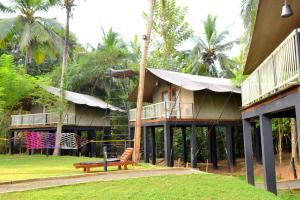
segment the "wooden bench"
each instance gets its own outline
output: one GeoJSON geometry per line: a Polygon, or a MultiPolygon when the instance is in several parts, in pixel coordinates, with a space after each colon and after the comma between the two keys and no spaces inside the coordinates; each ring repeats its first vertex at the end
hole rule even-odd
{"type": "MultiPolygon", "coordinates": [[[[118,166],[118,169],[121,170],[122,168],[123,165],[124,167],[124,169],[127,170],[127,165],[133,164],[135,163],[131,160],[130,159],[132,156],[133,152],[133,148],[127,148],[124,152],[119,159],[108,159],[107,162],[107,166],[118,166]]],[[[74,163],[73,166],[77,169],[79,168],[83,168],[84,172],[89,173],[91,168],[100,167],[104,167],[105,162],[104,161],[101,161],[97,162],[88,162],[74,163]]]]}

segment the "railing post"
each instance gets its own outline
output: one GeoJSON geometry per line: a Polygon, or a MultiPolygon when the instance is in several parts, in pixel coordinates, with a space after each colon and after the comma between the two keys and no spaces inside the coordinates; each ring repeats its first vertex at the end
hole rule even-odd
{"type": "Polygon", "coordinates": [[[300,79],[300,41],[299,36],[298,29],[295,29],[295,34],[296,50],[296,55],[297,65],[299,76],[300,79]]]}
{"type": "Polygon", "coordinates": [[[167,101],[164,101],[164,113],[166,119],[167,117],[167,101]]]}
{"type": "Polygon", "coordinates": [[[260,72],[261,71],[257,70],[258,82],[259,91],[259,95],[263,94],[262,93],[261,83],[260,76],[260,72]]]}
{"type": "Polygon", "coordinates": [[[276,67],[274,59],[274,55],[273,54],[271,58],[272,60],[272,65],[273,73],[274,83],[274,87],[276,87],[277,83],[277,82],[276,67]]]}
{"type": "Polygon", "coordinates": [[[179,101],[178,105],[179,113],[179,117],[181,120],[181,103],[179,101]]]}

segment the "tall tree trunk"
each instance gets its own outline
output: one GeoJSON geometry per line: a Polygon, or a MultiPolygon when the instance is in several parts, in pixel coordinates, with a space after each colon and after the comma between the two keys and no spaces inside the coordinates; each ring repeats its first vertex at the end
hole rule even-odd
{"type": "Polygon", "coordinates": [[[150,0],[150,7],[148,19],[147,30],[146,38],[144,38],[144,43],[142,56],[140,64],[139,82],[138,93],[137,103],[136,120],[135,125],[134,146],[133,162],[138,163],[140,160],[140,152],[141,132],[141,126],[142,120],[141,122],[142,111],[143,97],[144,91],[145,71],[145,67],[150,40],[153,22],[153,15],[155,3],[155,0],[150,0]]]}
{"type": "Polygon", "coordinates": [[[56,134],[55,147],[53,154],[54,155],[59,155],[60,153],[60,143],[62,130],[63,122],[63,117],[65,108],[64,100],[65,102],[65,73],[67,65],[68,56],[69,34],[69,26],[70,14],[73,4],[73,0],[64,0],[64,6],[66,10],[66,20],[64,48],[63,56],[62,61],[61,76],[60,89],[60,93],[58,111],[58,121],[56,134]]]}
{"type": "Polygon", "coordinates": [[[28,71],[29,57],[29,52],[30,50],[28,46],[26,49],[25,55],[24,68],[25,74],[27,74],[29,70],[28,71]]]}
{"type": "Polygon", "coordinates": [[[298,163],[297,147],[297,136],[296,127],[295,118],[291,118],[291,124],[290,122],[291,130],[291,135],[292,151],[292,157],[294,157],[295,161],[295,163],[298,163]]]}

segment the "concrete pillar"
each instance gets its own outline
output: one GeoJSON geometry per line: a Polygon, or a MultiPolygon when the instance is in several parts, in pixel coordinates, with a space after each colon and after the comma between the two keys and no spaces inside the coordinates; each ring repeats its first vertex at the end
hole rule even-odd
{"type": "Polygon", "coordinates": [[[265,188],[270,192],[277,194],[276,179],[275,167],[274,150],[272,128],[271,118],[268,117],[264,115],[260,115],[260,124],[261,134],[262,152],[262,156],[264,172],[264,180],[265,188]]]}

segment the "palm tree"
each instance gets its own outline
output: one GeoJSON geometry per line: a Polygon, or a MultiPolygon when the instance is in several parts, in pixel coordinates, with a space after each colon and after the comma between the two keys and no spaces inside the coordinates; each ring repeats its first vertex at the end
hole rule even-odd
{"type": "Polygon", "coordinates": [[[53,57],[61,54],[63,47],[63,42],[61,38],[58,33],[63,29],[61,25],[54,19],[43,18],[35,15],[38,12],[47,12],[51,8],[58,5],[59,0],[40,0],[36,1],[20,0],[13,0],[12,5],[8,6],[4,6],[3,4],[0,4],[0,12],[7,13],[16,14],[16,17],[6,18],[0,19],[0,44],[4,44],[10,41],[17,41],[19,48],[25,53],[24,64],[25,72],[28,72],[28,65],[32,57],[36,63],[39,64],[43,63],[46,55],[53,57]]]}
{"type": "Polygon", "coordinates": [[[232,76],[231,70],[234,66],[234,61],[228,58],[225,51],[231,50],[233,46],[238,41],[232,41],[226,42],[224,41],[229,34],[228,28],[219,33],[216,28],[216,20],[217,18],[211,15],[208,15],[206,21],[203,22],[204,28],[204,38],[197,38],[197,43],[193,49],[190,53],[189,57],[189,61],[186,68],[186,71],[193,74],[199,74],[211,76],[218,76],[222,75],[223,76],[228,77],[232,76]],[[221,68],[221,73],[216,64],[218,63],[221,68]]]}
{"type": "Polygon", "coordinates": [[[147,59],[147,55],[150,41],[153,22],[154,8],[156,0],[150,0],[150,7],[148,19],[147,30],[146,29],[147,34],[144,37],[144,43],[140,65],[139,79],[138,94],[137,101],[136,120],[135,124],[134,145],[134,150],[133,159],[136,164],[140,161],[140,153],[141,133],[141,122],[142,112],[143,96],[144,92],[145,76],[145,67],[147,59]]]}
{"type": "Polygon", "coordinates": [[[102,39],[102,43],[98,45],[98,48],[101,49],[115,49],[115,48],[119,49],[126,48],[126,44],[117,32],[113,31],[112,27],[110,27],[108,31],[109,32],[105,32],[105,31],[102,27],[102,32],[103,36],[102,39]]]}
{"type": "Polygon", "coordinates": [[[65,100],[65,73],[67,65],[68,58],[69,44],[69,22],[72,9],[75,0],[64,0],[63,2],[63,6],[66,10],[66,22],[65,33],[64,48],[62,62],[61,74],[60,91],[59,103],[59,107],[58,112],[59,110],[57,129],[56,133],[55,148],[53,154],[54,155],[60,155],[59,148],[61,137],[63,123],[63,119],[65,100]]]}
{"type": "Polygon", "coordinates": [[[251,38],[255,23],[259,0],[242,0],[241,3],[241,12],[240,12],[243,22],[245,28],[245,32],[244,37],[243,36],[246,51],[244,52],[247,53],[248,51],[248,50],[250,43],[251,38]]]}

